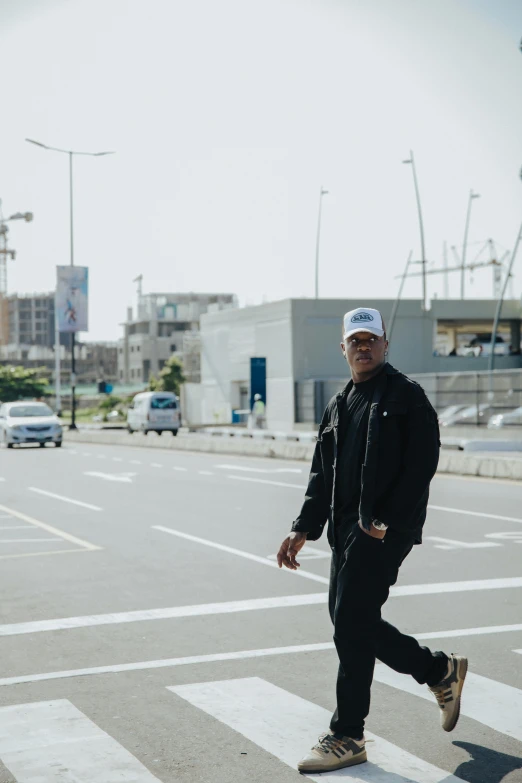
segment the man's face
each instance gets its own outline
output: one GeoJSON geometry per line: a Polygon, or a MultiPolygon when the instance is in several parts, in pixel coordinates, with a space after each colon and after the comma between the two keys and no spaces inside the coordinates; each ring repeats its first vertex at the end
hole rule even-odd
{"type": "Polygon", "coordinates": [[[352,371],[358,375],[373,374],[385,361],[385,353],[388,347],[388,341],[383,337],[379,337],[369,332],[358,332],[341,343],[341,349],[352,371]]]}

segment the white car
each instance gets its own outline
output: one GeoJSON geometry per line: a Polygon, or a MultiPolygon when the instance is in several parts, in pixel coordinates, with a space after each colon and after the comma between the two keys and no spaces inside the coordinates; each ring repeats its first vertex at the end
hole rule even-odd
{"type": "Polygon", "coordinates": [[[37,402],[13,402],[0,405],[0,439],[8,448],[12,448],[14,444],[37,443],[43,448],[47,442],[54,443],[57,448],[62,446],[62,425],[59,419],[51,409],[45,403],[37,402]]]}
{"type": "Polygon", "coordinates": [[[488,429],[496,429],[507,426],[522,426],[522,407],[515,408],[517,409],[494,415],[488,420],[488,429]]]}
{"type": "Polygon", "coordinates": [[[161,435],[163,431],[170,431],[175,437],[181,425],[181,415],[178,397],[172,392],[144,392],[136,395],[133,399],[127,414],[127,428],[129,433],[140,432],[147,434],[151,431],[161,435]]]}

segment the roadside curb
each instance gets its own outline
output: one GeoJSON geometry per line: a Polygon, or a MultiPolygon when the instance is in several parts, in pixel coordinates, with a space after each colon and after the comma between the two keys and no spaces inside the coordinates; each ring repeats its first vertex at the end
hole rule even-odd
{"type": "MultiPolygon", "coordinates": [[[[211,453],[284,459],[310,462],[315,448],[314,443],[192,435],[180,435],[173,437],[166,433],[162,438],[136,433],[131,435],[126,432],[80,431],[75,433],[67,432],[66,443],[95,443],[107,445],[142,447],[164,450],[211,453]]],[[[471,453],[442,448],[438,468],[438,473],[474,476],[522,481],[522,459],[507,455],[471,453]]]]}
{"type": "Polygon", "coordinates": [[[127,433],[80,431],[76,433],[67,433],[66,438],[67,443],[97,443],[101,444],[153,448],[163,450],[199,452],[273,458],[309,461],[313,455],[315,444],[311,443],[235,438],[192,435],[180,435],[173,437],[168,433],[161,437],[152,437],[138,433],[131,435],[127,433]]]}

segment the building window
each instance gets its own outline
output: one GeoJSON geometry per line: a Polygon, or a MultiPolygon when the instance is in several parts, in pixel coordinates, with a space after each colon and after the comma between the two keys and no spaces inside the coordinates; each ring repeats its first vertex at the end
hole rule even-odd
{"type": "Polygon", "coordinates": [[[172,353],[176,352],[177,348],[176,344],[171,344],[170,349],[172,353]]]}

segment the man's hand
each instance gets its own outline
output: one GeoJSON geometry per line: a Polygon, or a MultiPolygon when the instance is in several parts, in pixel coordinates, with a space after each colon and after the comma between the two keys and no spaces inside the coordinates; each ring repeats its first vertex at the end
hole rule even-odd
{"type": "Polygon", "coordinates": [[[372,537],[380,539],[384,538],[386,534],[386,530],[379,530],[375,528],[372,523],[369,532],[362,524],[360,519],[358,523],[362,531],[366,534],[372,537]]]}
{"type": "Polygon", "coordinates": [[[284,565],[291,570],[296,570],[301,565],[294,559],[305,543],[307,538],[307,533],[292,532],[284,540],[277,555],[277,561],[280,568],[284,565]]]}

